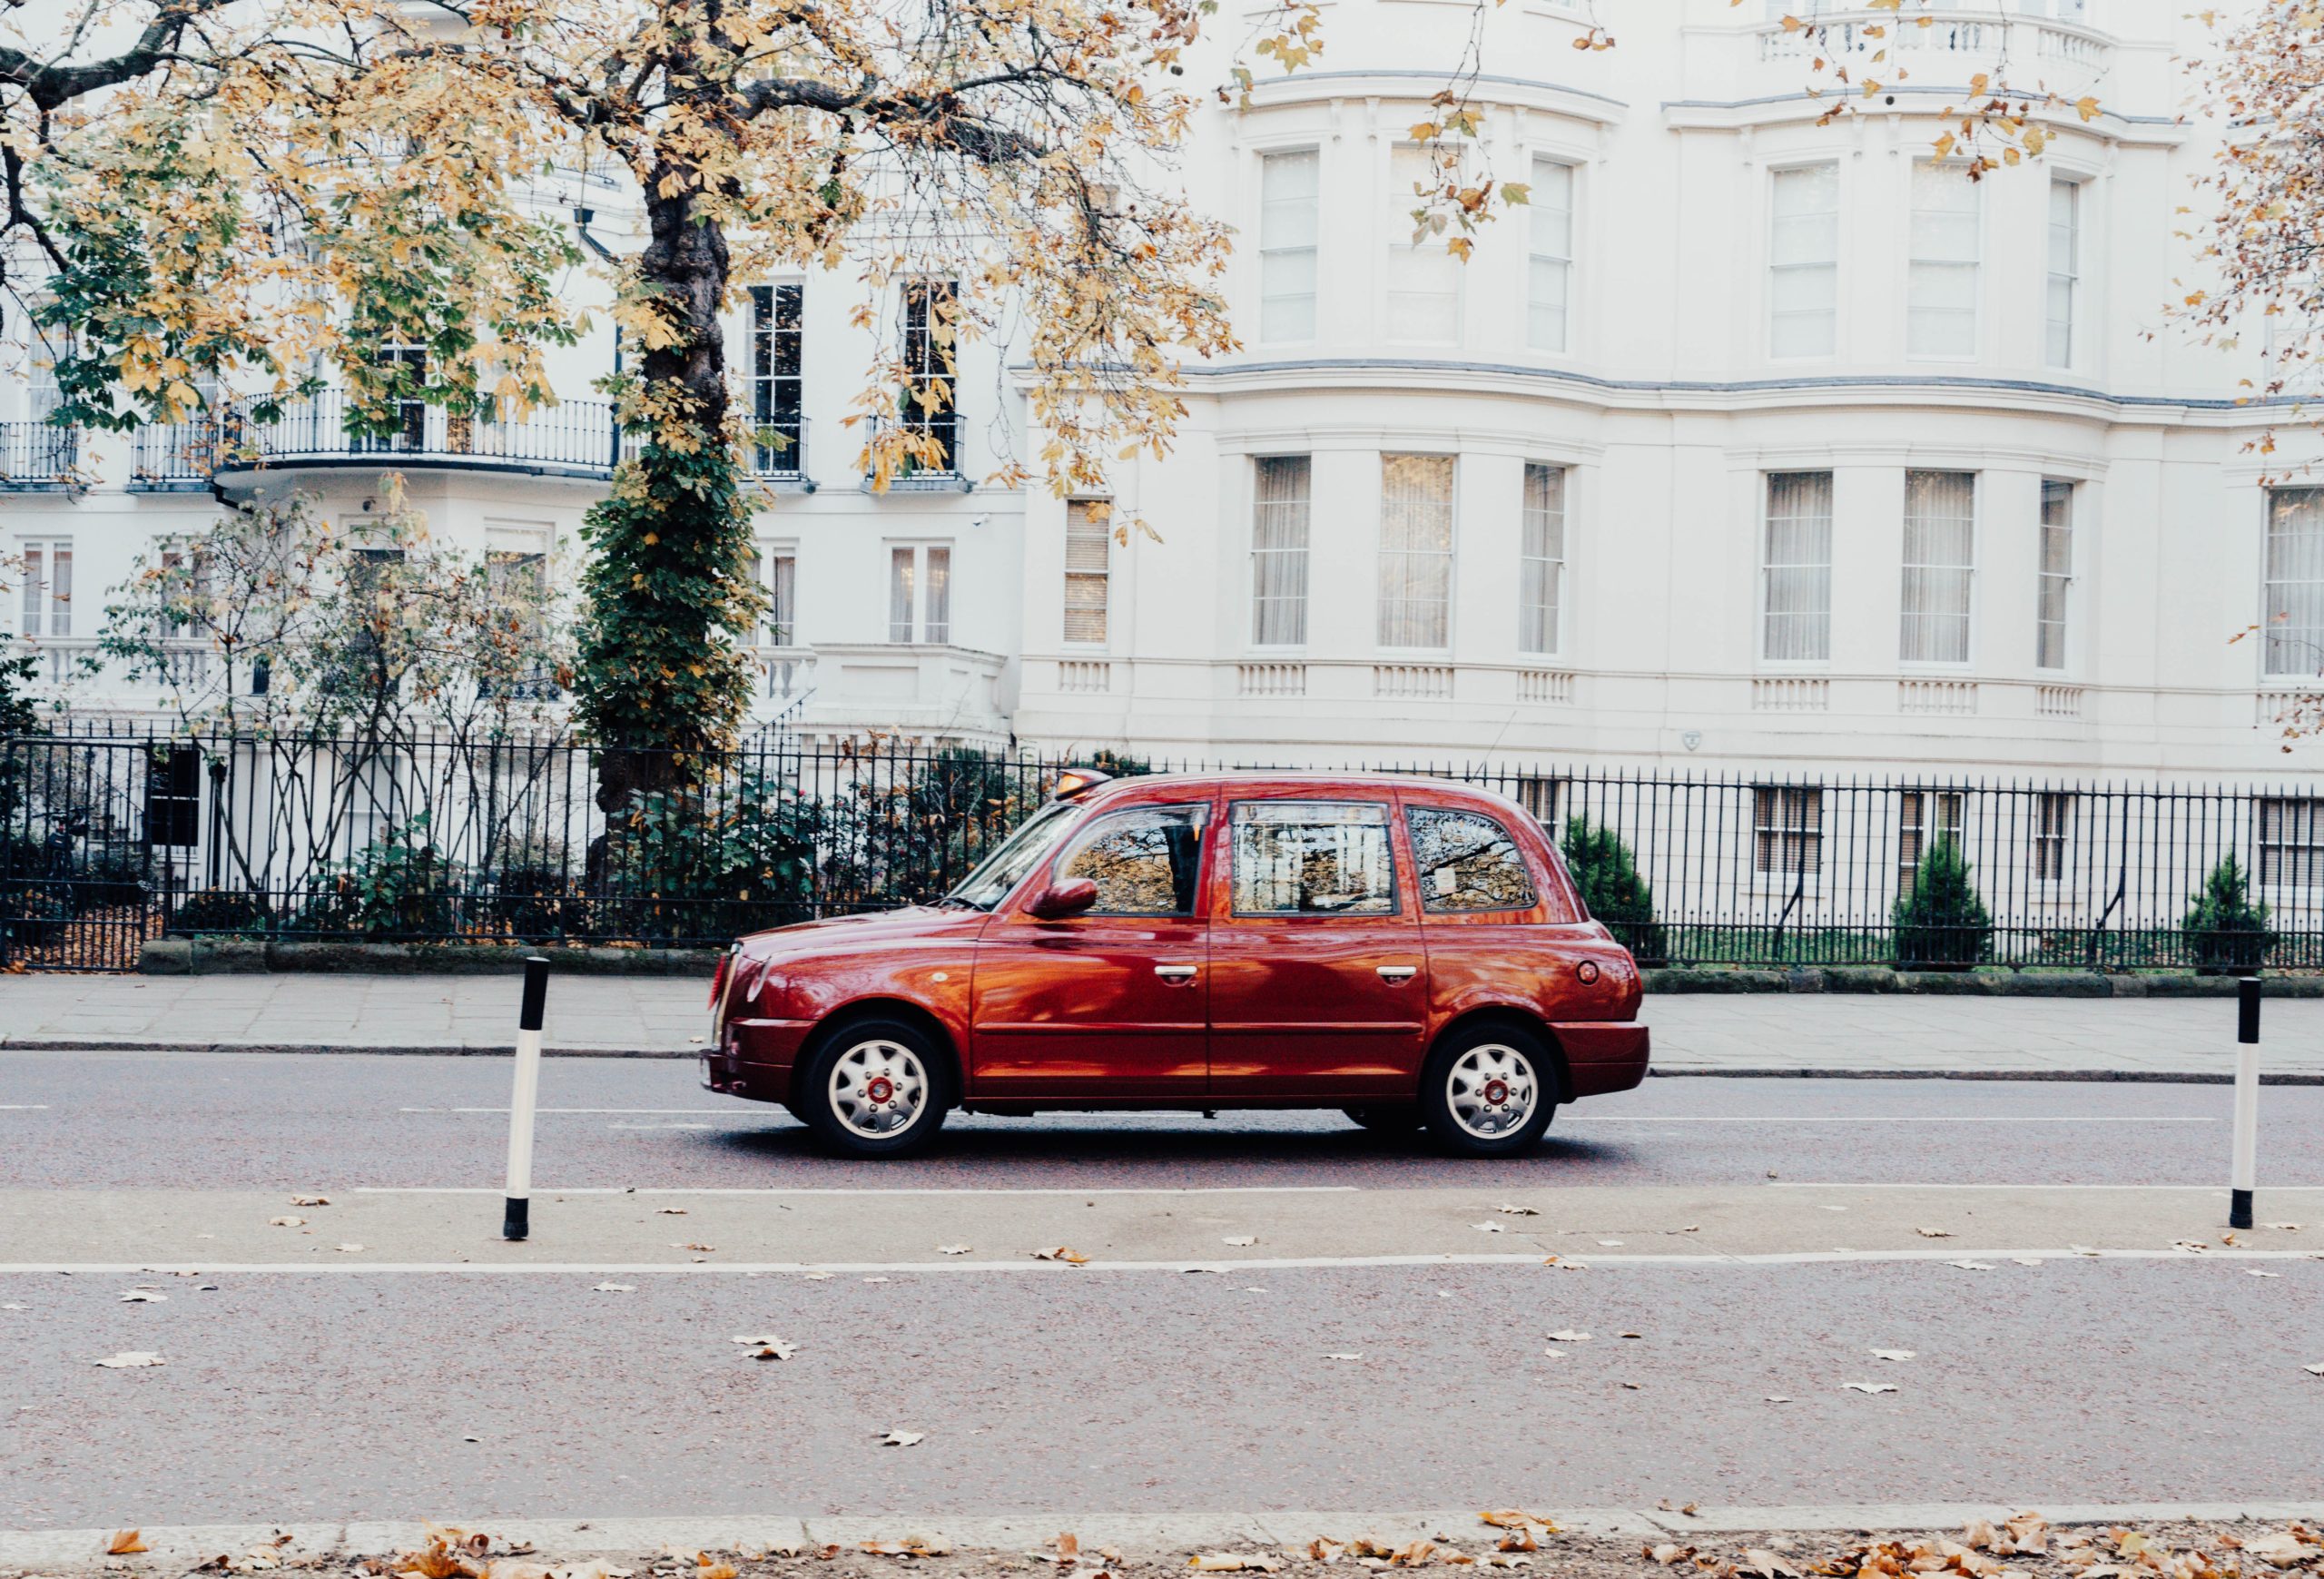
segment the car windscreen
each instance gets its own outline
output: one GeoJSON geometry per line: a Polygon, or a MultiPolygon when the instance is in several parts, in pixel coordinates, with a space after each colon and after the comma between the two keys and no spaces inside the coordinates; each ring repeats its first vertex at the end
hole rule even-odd
{"type": "Polygon", "coordinates": [[[1079,807],[1062,802],[1045,806],[999,846],[946,897],[990,911],[1009,893],[1029,871],[1042,863],[1075,823],[1079,807]]]}

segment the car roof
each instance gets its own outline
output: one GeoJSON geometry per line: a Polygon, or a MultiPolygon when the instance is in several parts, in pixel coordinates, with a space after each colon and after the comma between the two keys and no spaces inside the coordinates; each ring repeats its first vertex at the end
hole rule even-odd
{"type": "Polygon", "coordinates": [[[1329,770],[1222,770],[1142,775],[1118,778],[1095,787],[1080,798],[1089,804],[1133,804],[1195,792],[1244,791],[1307,794],[1397,792],[1480,804],[1503,811],[1523,812],[1523,808],[1509,797],[1471,783],[1418,773],[1357,772],[1329,770]]]}

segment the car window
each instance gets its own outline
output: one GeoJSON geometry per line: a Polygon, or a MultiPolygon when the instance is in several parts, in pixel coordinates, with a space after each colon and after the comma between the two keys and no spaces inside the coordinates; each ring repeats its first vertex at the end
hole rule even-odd
{"type": "Polygon", "coordinates": [[[1100,816],[1078,834],[1060,854],[1050,882],[1086,877],[1097,884],[1098,897],[1088,914],[1191,915],[1196,910],[1201,859],[1201,844],[1208,807],[1195,804],[1133,808],[1100,816]]]}
{"type": "Polygon", "coordinates": [[[990,911],[1009,893],[1025,874],[1040,863],[1069,830],[1080,808],[1068,803],[1053,803],[1042,808],[983,860],[946,898],[990,911]]]}
{"type": "Polygon", "coordinates": [[[1237,914],[1388,914],[1396,910],[1387,810],[1384,804],[1270,801],[1236,804],[1232,814],[1233,907],[1237,914]]]}
{"type": "Polygon", "coordinates": [[[1408,806],[1407,819],[1424,911],[1433,913],[1531,908],[1535,903],[1535,890],[1522,855],[1506,827],[1492,816],[1472,811],[1408,806]]]}

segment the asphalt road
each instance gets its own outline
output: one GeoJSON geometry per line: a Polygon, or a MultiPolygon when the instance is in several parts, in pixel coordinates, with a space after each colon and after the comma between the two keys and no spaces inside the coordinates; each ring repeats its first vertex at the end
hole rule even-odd
{"type": "Polygon", "coordinates": [[[5,1348],[0,1525],[23,1528],[336,1518],[1321,1508],[1985,1500],[2014,1506],[2102,1500],[2316,1497],[2324,1457],[2324,1384],[2299,1368],[2324,1357],[2324,1262],[2287,1262],[2264,1280],[2232,1261],[2063,1261],[1977,1275],[1928,1266],[1640,1268],[1568,1274],[1530,1268],[1280,1270],[1227,1278],[1098,1272],[994,1278],[630,1276],[631,1292],[595,1292],[589,1275],[147,1278],[167,1302],[122,1303],[123,1277],[0,1278],[5,1348]],[[161,1368],[106,1370],[90,1361],[128,1348],[164,1353],[161,1368]],[[793,1339],[792,1359],[756,1362],[736,1335],[793,1339]],[[891,1428],[926,1434],[914,1447],[877,1446],[891,1428]],[[1547,1332],[1589,1331],[1548,1358],[1547,1332]]]}
{"type": "MultiPolygon", "coordinates": [[[[1455,1183],[1659,1184],[1795,1181],[2224,1184],[2232,1092],[2219,1085],[1778,1079],[1672,1081],[1561,1110],[1542,1149],[1524,1160],[1480,1164],[1433,1156],[1419,1140],[1368,1135],[1335,1113],[1050,1114],[1022,1120],[955,1115],[931,1155],[906,1162],[856,1164],[822,1158],[786,1112],[703,1091],[694,1063],[569,1058],[544,1065],[536,1177],[542,1186],[772,1188],[1317,1186],[1429,1188],[1455,1183]]],[[[0,1188],[276,1189],[492,1185],[502,1176],[510,1072],[506,1060],[409,1056],[55,1052],[0,1051],[0,1188]]],[[[2265,1183],[2324,1185],[2324,1087],[2270,1087],[2262,1093],[2260,1156],[2265,1183]]]]}
{"type": "Polygon", "coordinates": [[[505,1137],[506,1064],[476,1059],[6,1052],[0,1067],[0,1258],[81,1269],[0,1272],[0,1526],[32,1528],[317,1519],[1537,1505],[2317,1498],[2324,1485],[2323,1304],[2324,1090],[2263,1092],[2262,1216],[2311,1221],[2199,1256],[1951,1262],[1965,1252],[2085,1242],[2166,1256],[2173,1234],[2218,1230],[2209,1195],[2049,1186],[2218,1185],[2225,1168],[2229,1091],[2211,1086],[1780,1080],[1669,1081],[1570,1110],[1539,1155],[1514,1164],[1457,1163],[1318,1114],[971,1120],[924,1160],[855,1167],[818,1158],[783,1115],[708,1097],[685,1064],[560,1059],[545,1071],[543,1101],[542,1120],[538,1191],[598,1189],[540,1208],[545,1231],[493,1271],[452,1265],[486,1248],[497,1204],[474,1196],[371,1192],[496,1185],[505,1137]],[[1216,1273],[1061,1268],[1025,1254],[1059,1219],[1137,1245],[1202,1246],[1216,1273]],[[704,1264],[779,1250],[811,1219],[826,1262],[874,1239],[949,1265],[805,1275],[704,1264]],[[1398,1242],[1512,1252],[1509,1264],[1253,1265],[1299,1234],[1325,1248],[1398,1242]],[[1928,1259],[1749,1261],[1749,1248],[1838,1242],[1928,1259]],[[143,1251],[162,1216],[172,1244],[217,1257],[194,1276],[98,1268],[183,1262],[143,1251]],[[938,1256],[942,1213],[980,1223],[977,1256],[938,1256]],[[333,1193],[305,1227],[270,1225],[293,1189],[333,1193]],[[744,1191],[689,1199],[682,1218],[625,1188],[744,1191]],[[793,1341],[791,1359],[756,1361],[738,1335],[793,1341]],[[568,1264],[627,1260],[641,1244],[661,1263],[614,1275],[568,1264]],[[1095,1196],[1095,1192],[1259,1188],[1310,1193],[1095,1196]],[[162,1354],[162,1367],[111,1369],[92,1362],[127,1350],[162,1354]],[[1581,1272],[1541,1266],[1544,1248],[1587,1254],[1581,1272]],[[1532,1199],[1541,1217],[1496,1217],[1490,1201],[1532,1199]],[[702,1258],[675,1245],[700,1234],[727,1248],[702,1258]],[[910,1448],[876,1445],[892,1428],[927,1434],[910,1448]]]}

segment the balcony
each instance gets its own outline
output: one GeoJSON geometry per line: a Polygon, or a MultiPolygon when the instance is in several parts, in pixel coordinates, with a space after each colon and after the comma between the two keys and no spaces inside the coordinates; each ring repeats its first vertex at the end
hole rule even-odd
{"type": "Polygon", "coordinates": [[[80,458],[80,430],[36,421],[0,421],[0,491],[62,491],[75,486],[74,469],[80,458]]]}
{"type": "Polygon", "coordinates": [[[1959,96],[1978,74],[2020,96],[2053,93],[2068,102],[2098,91],[2114,61],[2111,35],[2077,22],[2008,12],[1990,4],[1976,8],[1912,13],[1853,6],[1794,7],[1805,25],[1787,29],[1779,20],[1698,33],[1689,44],[1683,120],[1690,123],[1717,110],[1798,113],[1809,90],[1820,90],[1822,103],[1859,96],[1867,79],[1900,93],[1959,96]],[[1848,81],[1839,81],[1835,68],[1846,69],[1848,81]]]}
{"type": "MultiPolygon", "coordinates": [[[[970,492],[976,485],[960,470],[960,419],[956,409],[947,408],[923,418],[902,422],[903,428],[933,434],[940,443],[944,461],[938,466],[913,461],[899,467],[888,481],[885,492],[970,492]]],[[[894,419],[880,419],[873,429],[874,440],[898,424],[894,419]]],[[[875,492],[873,477],[867,472],[859,485],[862,492],[875,492]]]]}
{"type": "Polygon", "coordinates": [[[347,429],[351,403],[344,391],[331,390],[284,406],[280,416],[269,421],[255,416],[255,402],[235,402],[222,418],[226,442],[219,449],[219,472],[292,467],[439,467],[603,479],[610,477],[622,439],[609,402],[575,400],[537,410],[519,421],[487,420],[419,402],[402,402],[399,426],[387,434],[354,434],[347,429]]]}
{"type": "Polygon", "coordinates": [[[795,484],[801,491],[813,492],[818,486],[806,472],[809,422],[803,416],[793,413],[754,419],[754,441],[746,452],[752,476],[776,485],[795,484]]]}
{"type": "Polygon", "coordinates": [[[144,426],[136,430],[132,448],[132,472],[128,486],[133,492],[189,491],[205,489],[219,463],[224,426],[214,415],[190,421],[144,426]]]}

